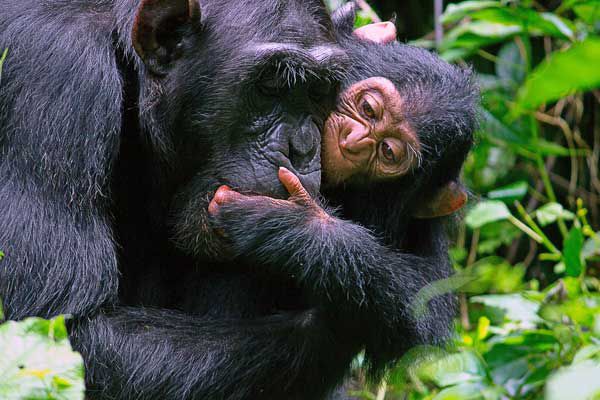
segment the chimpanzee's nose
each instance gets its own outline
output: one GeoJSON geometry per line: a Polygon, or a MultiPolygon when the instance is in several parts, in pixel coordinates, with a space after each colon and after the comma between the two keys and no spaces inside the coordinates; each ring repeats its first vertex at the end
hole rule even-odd
{"type": "Polygon", "coordinates": [[[342,148],[350,153],[354,154],[358,154],[365,151],[376,142],[370,138],[369,131],[366,129],[353,129],[346,137],[342,139],[340,144],[342,148]]]}
{"type": "Polygon", "coordinates": [[[289,141],[290,155],[290,161],[293,167],[299,171],[305,170],[309,167],[319,148],[320,138],[320,132],[317,126],[312,119],[313,118],[307,117],[302,123],[297,131],[291,134],[289,141]]]}

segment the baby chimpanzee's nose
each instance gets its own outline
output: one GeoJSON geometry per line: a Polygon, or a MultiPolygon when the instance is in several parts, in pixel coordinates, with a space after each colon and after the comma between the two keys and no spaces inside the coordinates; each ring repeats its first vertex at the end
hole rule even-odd
{"type": "Polygon", "coordinates": [[[374,140],[370,138],[369,130],[360,128],[362,129],[353,129],[346,137],[341,140],[340,144],[342,148],[350,153],[358,155],[359,154],[366,151],[368,149],[374,144],[374,140]]]}

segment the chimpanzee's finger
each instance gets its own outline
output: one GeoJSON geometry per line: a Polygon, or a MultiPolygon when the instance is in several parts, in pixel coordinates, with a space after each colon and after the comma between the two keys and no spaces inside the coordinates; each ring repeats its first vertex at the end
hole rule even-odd
{"type": "Polygon", "coordinates": [[[297,176],[286,168],[284,167],[280,167],[279,172],[279,178],[282,183],[291,196],[298,198],[304,201],[311,201],[311,196],[305,189],[297,176]]]}
{"type": "Polygon", "coordinates": [[[225,185],[219,187],[210,203],[209,202],[208,210],[209,214],[216,215],[220,206],[229,202],[241,199],[244,196],[225,185]]]}

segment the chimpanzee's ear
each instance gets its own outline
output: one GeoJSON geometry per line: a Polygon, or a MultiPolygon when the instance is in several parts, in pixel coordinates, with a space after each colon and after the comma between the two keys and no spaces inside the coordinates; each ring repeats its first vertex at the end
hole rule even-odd
{"type": "Polygon", "coordinates": [[[451,181],[439,190],[432,199],[426,202],[418,208],[414,214],[414,217],[423,219],[440,217],[449,215],[459,210],[467,203],[468,195],[464,187],[459,183],[455,181],[451,181]]]}
{"type": "Polygon", "coordinates": [[[397,34],[396,27],[394,23],[390,21],[383,22],[373,23],[363,26],[359,28],[354,31],[354,35],[360,39],[370,41],[376,43],[383,44],[390,43],[396,40],[397,34]]]}
{"type": "Polygon", "coordinates": [[[346,36],[350,36],[354,29],[354,25],[356,17],[356,5],[354,1],[351,1],[336,9],[332,14],[331,18],[335,29],[337,33],[346,36]]]}
{"type": "Polygon", "coordinates": [[[200,27],[201,14],[198,0],[142,0],[137,11],[132,32],[132,40],[134,48],[150,72],[160,76],[165,75],[175,60],[181,56],[182,42],[185,32],[189,32],[189,28],[196,28],[200,27]]]}

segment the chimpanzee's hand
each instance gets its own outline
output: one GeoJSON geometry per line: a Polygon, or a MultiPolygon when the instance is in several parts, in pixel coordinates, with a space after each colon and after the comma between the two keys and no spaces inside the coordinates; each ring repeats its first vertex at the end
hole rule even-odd
{"type": "Polygon", "coordinates": [[[222,186],[218,189],[209,205],[208,210],[215,232],[229,242],[234,252],[241,256],[252,249],[254,243],[278,236],[283,237],[287,229],[315,221],[321,223],[326,222],[330,217],[326,212],[309,194],[304,188],[296,175],[282,167],[279,171],[279,179],[290,194],[290,197],[286,200],[257,195],[245,195],[237,192],[226,186],[222,186]]]}

